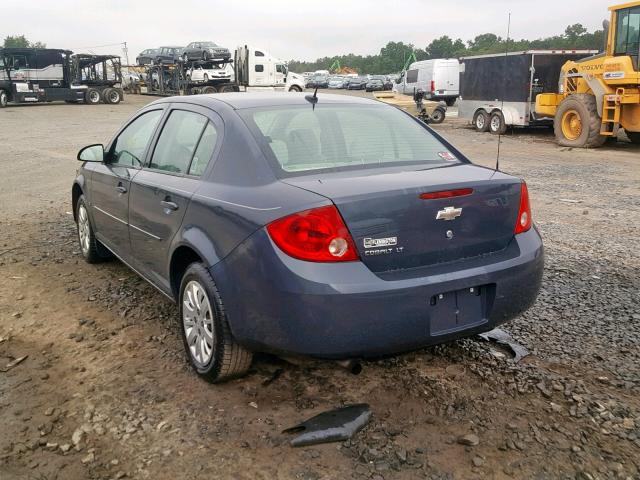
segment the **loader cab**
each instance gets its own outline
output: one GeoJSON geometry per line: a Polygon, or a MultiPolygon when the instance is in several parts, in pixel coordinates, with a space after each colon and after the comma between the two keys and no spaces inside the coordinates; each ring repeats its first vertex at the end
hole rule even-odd
{"type": "Polygon", "coordinates": [[[631,57],[635,70],[639,71],[640,59],[640,5],[621,9],[616,11],[615,28],[613,50],[613,56],[627,56],[631,57]]]}

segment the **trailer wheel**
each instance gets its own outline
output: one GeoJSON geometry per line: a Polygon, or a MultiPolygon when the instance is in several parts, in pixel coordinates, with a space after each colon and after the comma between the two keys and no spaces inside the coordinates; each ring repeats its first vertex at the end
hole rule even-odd
{"type": "Polygon", "coordinates": [[[636,144],[640,144],[640,132],[637,132],[625,131],[627,135],[627,136],[631,142],[631,143],[636,144]]]}
{"type": "Polygon", "coordinates": [[[7,105],[8,101],[8,97],[6,91],[2,90],[0,90],[0,108],[5,108],[7,105]]]}
{"type": "Polygon", "coordinates": [[[473,119],[473,123],[476,131],[481,132],[487,132],[489,128],[489,116],[486,111],[482,110],[478,110],[474,115],[473,119]]]}
{"type": "Polygon", "coordinates": [[[113,88],[108,88],[104,90],[103,95],[105,103],[112,104],[119,104],[122,99],[122,97],[120,93],[117,89],[113,88]]]}
{"type": "Polygon", "coordinates": [[[224,85],[220,87],[218,91],[221,93],[231,93],[235,91],[235,89],[233,85],[224,85]]]}
{"type": "Polygon", "coordinates": [[[100,90],[93,88],[89,88],[85,94],[85,103],[95,105],[95,104],[99,104],[101,102],[102,98],[100,90]]]}
{"type": "Polygon", "coordinates": [[[607,137],[600,134],[601,118],[598,114],[596,100],[594,96],[589,94],[572,94],[563,100],[558,107],[554,120],[554,131],[558,144],[562,146],[581,148],[596,148],[601,146],[606,142],[607,137]]]}
{"type": "Polygon", "coordinates": [[[496,111],[491,114],[489,121],[489,129],[490,133],[497,135],[502,135],[506,132],[507,126],[503,115],[500,111],[496,111]]]}
{"type": "Polygon", "coordinates": [[[213,86],[207,86],[202,89],[202,93],[205,94],[212,94],[217,92],[216,88],[213,86]]]}
{"type": "Polygon", "coordinates": [[[440,124],[445,120],[446,112],[441,108],[436,108],[431,115],[430,122],[428,123],[436,124],[440,124]]]}

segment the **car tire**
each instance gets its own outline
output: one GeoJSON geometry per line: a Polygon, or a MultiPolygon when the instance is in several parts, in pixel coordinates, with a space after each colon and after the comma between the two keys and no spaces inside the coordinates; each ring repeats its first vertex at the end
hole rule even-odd
{"type": "Polygon", "coordinates": [[[625,131],[631,143],[636,144],[640,144],[640,132],[637,132],[625,131]]]}
{"type": "Polygon", "coordinates": [[[449,98],[445,99],[445,102],[449,107],[454,106],[455,102],[456,102],[456,98],[449,98]]]}
{"type": "Polygon", "coordinates": [[[81,253],[86,262],[91,264],[101,262],[111,257],[111,252],[96,239],[86,203],[84,195],[80,195],[76,205],[76,215],[78,239],[81,253]]]}
{"type": "Polygon", "coordinates": [[[209,81],[208,75],[206,74],[204,74],[203,77],[203,82],[206,83],[209,81]]]}
{"type": "Polygon", "coordinates": [[[202,52],[202,58],[205,62],[206,61],[209,59],[209,54],[206,50],[202,52]]]}
{"type": "Polygon", "coordinates": [[[494,111],[489,118],[489,130],[491,134],[498,135],[502,135],[506,132],[507,128],[503,114],[499,111],[494,111]]]}
{"type": "Polygon", "coordinates": [[[473,119],[473,124],[476,131],[481,132],[487,132],[489,128],[489,117],[488,113],[484,110],[479,110],[475,112],[473,119]]]}
{"type": "Polygon", "coordinates": [[[102,95],[99,89],[94,88],[90,88],[86,91],[85,96],[85,103],[92,105],[95,105],[101,103],[102,99],[102,95]]]}
{"type": "Polygon", "coordinates": [[[441,124],[445,120],[446,114],[445,110],[441,108],[436,108],[431,115],[430,123],[435,124],[441,124]]]}
{"type": "Polygon", "coordinates": [[[221,382],[244,375],[250,367],[252,359],[252,352],[239,345],[232,336],[221,297],[210,273],[202,263],[192,263],[186,270],[181,282],[178,301],[182,327],[181,332],[186,354],[191,365],[202,378],[213,383],[221,382]]]}
{"type": "Polygon", "coordinates": [[[579,148],[596,148],[601,146],[606,142],[607,137],[600,134],[601,122],[601,118],[598,113],[596,100],[594,96],[589,94],[572,94],[563,100],[558,107],[554,119],[554,131],[557,141],[560,146],[579,148]]]}
{"type": "Polygon", "coordinates": [[[298,86],[294,85],[289,88],[289,92],[302,92],[302,89],[298,86]]]}
{"type": "Polygon", "coordinates": [[[1,90],[0,88],[0,108],[4,108],[7,106],[8,102],[8,96],[5,90],[1,90]]]}

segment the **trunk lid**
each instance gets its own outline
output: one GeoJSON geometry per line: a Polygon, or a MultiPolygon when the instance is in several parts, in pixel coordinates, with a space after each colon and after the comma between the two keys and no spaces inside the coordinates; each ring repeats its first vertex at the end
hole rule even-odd
{"type": "Polygon", "coordinates": [[[362,261],[375,273],[426,266],[480,256],[504,249],[512,239],[519,208],[521,180],[492,170],[472,165],[457,165],[443,168],[382,173],[363,172],[318,174],[284,179],[285,183],[325,196],[337,206],[353,238],[362,261]],[[474,189],[471,194],[460,197],[424,200],[419,197],[424,193],[437,192],[465,188],[474,189]]]}

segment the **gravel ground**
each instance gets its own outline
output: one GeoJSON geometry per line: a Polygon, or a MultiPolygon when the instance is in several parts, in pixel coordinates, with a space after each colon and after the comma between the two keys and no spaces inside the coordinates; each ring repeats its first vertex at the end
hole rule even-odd
{"type": "MultiPolygon", "coordinates": [[[[191,477],[250,479],[452,479],[497,478],[574,479],[640,479],[640,255],[637,251],[640,225],[640,149],[621,139],[598,150],[572,150],[557,147],[549,130],[516,131],[502,138],[500,169],[527,179],[536,223],[544,239],[547,258],[543,287],[536,306],[504,328],[533,354],[514,364],[508,350],[476,338],[365,363],[363,372],[356,377],[328,362],[303,361],[292,364],[267,355],[257,356],[251,373],[243,379],[215,386],[200,381],[185,363],[174,306],[119,262],[87,266],[78,253],[68,194],[77,164],[74,154],[81,145],[104,141],[131,113],[152,99],[129,95],[123,105],[28,105],[0,110],[0,165],[4,172],[0,186],[0,321],[0,479],[186,478],[191,477]],[[368,426],[350,441],[293,450],[281,430],[324,410],[361,401],[370,402],[374,416],[368,426]]],[[[473,132],[455,117],[435,128],[478,163],[490,167],[495,161],[497,138],[473,132]]]]}

